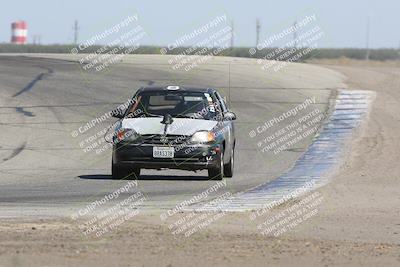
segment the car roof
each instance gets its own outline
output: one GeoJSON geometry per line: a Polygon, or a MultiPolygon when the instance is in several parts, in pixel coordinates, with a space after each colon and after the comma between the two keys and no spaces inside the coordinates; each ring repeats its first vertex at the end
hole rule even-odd
{"type": "Polygon", "coordinates": [[[165,91],[169,91],[180,92],[178,91],[191,92],[210,93],[212,93],[216,91],[215,89],[211,88],[191,87],[177,86],[173,85],[175,86],[168,86],[160,87],[162,86],[154,87],[143,87],[138,90],[141,92],[148,92],[165,91]],[[173,89],[168,89],[170,88],[175,88],[173,89]]]}

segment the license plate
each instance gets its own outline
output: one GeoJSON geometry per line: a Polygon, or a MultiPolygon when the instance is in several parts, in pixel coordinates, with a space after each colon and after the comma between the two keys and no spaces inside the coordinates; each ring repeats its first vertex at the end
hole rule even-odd
{"type": "Polygon", "coordinates": [[[153,157],[156,158],[173,158],[174,156],[174,148],[172,147],[153,147],[153,157]]]}

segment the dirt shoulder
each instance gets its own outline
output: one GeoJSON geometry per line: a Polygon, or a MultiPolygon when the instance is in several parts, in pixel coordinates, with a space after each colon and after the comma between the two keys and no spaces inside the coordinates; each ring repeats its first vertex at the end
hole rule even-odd
{"type": "Polygon", "coordinates": [[[325,198],[323,205],[319,214],[310,224],[305,224],[296,231],[296,236],[313,236],[323,239],[347,240],[367,242],[385,242],[400,245],[400,197],[399,193],[400,187],[399,179],[400,167],[397,163],[400,156],[400,145],[399,141],[400,131],[400,93],[399,89],[400,83],[400,68],[367,66],[361,67],[329,66],[333,69],[339,71],[348,77],[347,83],[349,88],[376,91],[376,96],[368,120],[355,135],[351,148],[339,173],[328,186],[324,187],[321,191],[325,198]]]}
{"type": "Polygon", "coordinates": [[[317,191],[324,197],[316,215],[279,237],[264,237],[257,229],[257,225],[249,220],[250,213],[229,214],[189,237],[175,236],[168,227],[168,222],[160,223],[159,214],[151,213],[144,213],[123,224],[114,231],[100,238],[85,238],[72,220],[55,220],[3,221],[0,228],[0,266],[192,266],[266,266],[322,266],[340,265],[363,266],[398,266],[400,262],[400,185],[399,181],[400,167],[397,163],[400,156],[400,89],[400,68],[376,66],[330,66],[329,67],[342,73],[348,77],[347,83],[350,89],[372,90],[377,93],[369,119],[357,133],[342,167],[330,184],[317,191]]]}
{"type": "Polygon", "coordinates": [[[81,232],[70,222],[49,221],[38,223],[27,222],[16,224],[12,223],[3,225],[0,234],[1,241],[0,250],[0,266],[100,266],[157,266],[306,266],[337,265],[350,264],[356,266],[375,266],[379,263],[391,266],[398,264],[400,250],[398,246],[388,244],[325,240],[310,238],[305,239],[285,237],[276,238],[263,236],[250,229],[243,219],[228,215],[223,222],[231,224],[221,232],[219,223],[187,238],[182,237],[176,238],[165,225],[160,225],[158,216],[154,214],[141,216],[120,226],[116,230],[100,239],[84,238],[81,232]]]}

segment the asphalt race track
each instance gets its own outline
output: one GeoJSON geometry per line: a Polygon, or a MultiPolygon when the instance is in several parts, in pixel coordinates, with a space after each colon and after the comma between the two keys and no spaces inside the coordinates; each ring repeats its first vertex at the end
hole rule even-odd
{"type": "MultiPolygon", "coordinates": [[[[232,110],[237,114],[236,129],[237,144],[235,173],[233,179],[226,179],[227,186],[222,189],[232,193],[244,191],[272,180],[292,167],[296,161],[312,142],[313,134],[289,148],[275,155],[272,151],[261,152],[256,143],[280,128],[273,128],[253,138],[249,137],[249,132],[265,122],[279,116],[308,99],[314,99],[315,103],[301,112],[305,114],[315,108],[325,113],[329,112],[332,102],[341,86],[343,77],[334,71],[305,64],[289,64],[279,71],[263,70],[256,60],[218,57],[210,60],[189,71],[175,70],[168,62],[169,56],[128,56],[121,62],[101,71],[85,70],[72,56],[44,55],[32,57],[17,55],[0,56],[0,213],[2,217],[62,215],[75,209],[124,185],[126,181],[111,180],[111,150],[97,153],[93,150],[85,152],[80,145],[85,139],[112,124],[116,120],[110,118],[83,134],[73,137],[71,133],[124,102],[132,96],[137,88],[148,85],[182,85],[217,88],[227,99],[232,110]]],[[[165,171],[144,170],[137,188],[146,195],[145,207],[158,209],[172,206],[179,202],[205,190],[217,182],[207,180],[207,172],[165,171]]],[[[290,124],[293,119],[287,118],[279,127],[290,124]]]]}

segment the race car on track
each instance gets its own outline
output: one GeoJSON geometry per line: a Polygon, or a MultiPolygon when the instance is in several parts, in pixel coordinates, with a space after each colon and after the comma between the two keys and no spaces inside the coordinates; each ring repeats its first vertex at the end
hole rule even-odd
{"type": "Polygon", "coordinates": [[[139,178],[141,169],[177,169],[194,171],[207,169],[209,179],[219,180],[225,177],[233,177],[235,140],[233,120],[236,120],[236,115],[228,109],[225,100],[215,89],[207,88],[190,88],[175,86],[167,86],[165,87],[152,87],[140,88],[133,97],[128,108],[124,110],[114,110],[113,116],[120,119],[116,124],[113,142],[112,165],[112,175],[114,179],[131,178],[139,178]]]}

